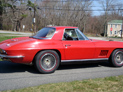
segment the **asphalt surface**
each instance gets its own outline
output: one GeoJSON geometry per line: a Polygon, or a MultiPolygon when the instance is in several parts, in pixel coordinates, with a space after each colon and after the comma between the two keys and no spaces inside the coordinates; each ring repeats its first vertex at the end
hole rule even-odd
{"type": "Polygon", "coordinates": [[[31,33],[27,32],[29,33],[23,32],[19,32],[11,31],[7,31],[3,30],[5,31],[1,30],[0,29],[0,33],[6,33],[15,34],[19,34],[26,35],[24,34],[31,35],[33,33],[31,33]]]}
{"type": "Polygon", "coordinates": [[[18,32],[10,31],[6,31],[0,30],[0,33],[9,33],[5,36],[14,36],[12,35],[17,36],[15,35],[20,36],[31,36],[33,34],[31,32],[25,33],[27,32],[18,32]]]}
{"type": "Polygon", "coordinates": [[[55,73],[49,74],[41,74],[32,66],[20,64],[17,64],[6,61],[0,61],[0,91],[14,89],[18,89],[27,87],[36,86],[44,84],[53,83],[64,82],[68,82],[76,80],[91,79],[96,78],[100,78],[104,77],[111,76],[123,75],[123,67],[119,68],[111,67],[109,63],[105,62],[97,63],[82,64],[62,65],[57,69],[55,73]]]}

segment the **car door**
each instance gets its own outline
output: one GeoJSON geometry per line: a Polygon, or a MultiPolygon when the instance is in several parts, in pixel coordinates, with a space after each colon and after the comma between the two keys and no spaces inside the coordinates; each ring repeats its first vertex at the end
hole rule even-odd
{"type": "Polygon", "coordinates": [[[66,60],[74,60],[89,59],[94,58],[95,50],[95,45],[90,41],[92,40],[89,40],[82,36],[78,30],[74,29],[66,29],[64,33],[64,37],[62,41],[64,48],[65,52],[65,56],[66,60]]]}

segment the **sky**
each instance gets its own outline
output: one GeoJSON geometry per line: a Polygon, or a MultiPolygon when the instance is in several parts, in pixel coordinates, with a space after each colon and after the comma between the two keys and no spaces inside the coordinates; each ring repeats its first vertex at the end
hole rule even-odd
{"type": "MultiPolygon", "coordinates": [[[[103,15],[104,14],[104,11],[98,11],[98,10],[104,10],[102,9],[102,5],[98,2],[102,0],[92,0],[94,2],[92,3],[92,10],[94,10],[94,11],[92,11],[92,16],[99,16],[99,15],[103,15]],[[95,10],[97,10],[96,12],[95,10]]],[[[123,5],[123,0],[114,0],[115,2],[114,3],[115,6],[118,3],[123,5]]],[[[30,0],[34,2],[35,0],[30,0]]],[[[41,1],[41,0],[36,0],[36,1],[41,1]]],[[[67,1],[67,0],[63,0],[63,1],[67,1]]],[[[56,1],[56,0],[53,0],[56,1]]],[[[59,0],[59,1],[61,1],[59,0]]],[[[49,1],[50,1],[50,0],[49,1]]],[[[102,1],[103,1],[103,0],[102,1]]],[[[104,0],[105,1],[105,0],[104,0]]]]}
{"type": "MultiPolygon", "coordinates": [[[[95,7],[92,7],[92,10],[102,10],[102,8],[100,7],[102,7],[100,3],[99,4],[99,0],[94,0],[93,4],[91,5],[95,7]]],[[[95,16],[103,15],[104,13],[104,11],[93,11],[92,15],[95,16]]],[[[123,6],[123,0],[116,0],[114,3],[115,6],[118,2],[118,4],[122,4],[123,6]]]]}
{"type": "MultiPolygon", "coordinates": [[[[97,10],[102,8],[97,6],[102,6],[97,2],[99,1],[94,1],[92,5],[95,7],[92,7],[92,10],[97,10]]],[[[98,16],[104,13],[103,11],[93,11],[92,15],[94,16],[98,16]]]]}

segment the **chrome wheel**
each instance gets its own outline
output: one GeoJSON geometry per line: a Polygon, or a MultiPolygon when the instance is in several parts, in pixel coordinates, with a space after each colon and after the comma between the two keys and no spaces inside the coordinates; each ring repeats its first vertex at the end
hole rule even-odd
{"type": "Polygon", "coordinates": [[[115,56],[115,62],[118,64],[123,64],[123,52],[122,51],[118,51],[115,56]]]}
{"type": "Polygon", "coordinates": [[[115,49],[112,53],[109,59],[109,61],[111,64],[112,65],[115,67],[122,67],[123,65],[123,49],[115,49]]]}
{"type": "Polygon", "coordinates": [[[56,63],[56,58],[53,54],[49,53],[47,53],[43,55],[40,60],[41,67],[45,70],[51,70],[55,67],[56,63]]]}
{"type": "Polygon", "coordinates": [[[35,63],[34,63],[37,69],[40,73],[46,74],[55,72],[55,71],[59,66],[60,62],[60,58],[57,52],[53,50],[45,50],[40,52],[36,55],[35,59],[35,63]]]}

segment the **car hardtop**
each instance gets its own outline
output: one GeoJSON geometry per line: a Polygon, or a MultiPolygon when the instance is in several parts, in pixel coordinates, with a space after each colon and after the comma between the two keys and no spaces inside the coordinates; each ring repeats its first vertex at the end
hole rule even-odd
{"type": "Polygon", "coordinates": [[[49,28],[62,29],[75,29],[79,27],[66,26],[53,26],[49,27],[49,28]]]}

